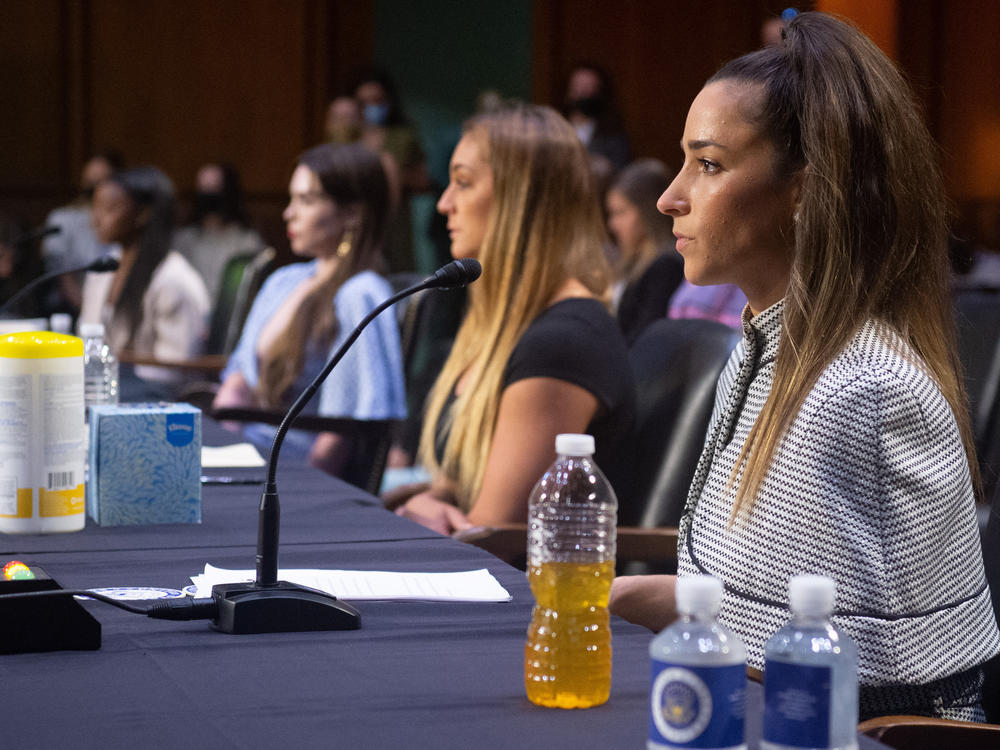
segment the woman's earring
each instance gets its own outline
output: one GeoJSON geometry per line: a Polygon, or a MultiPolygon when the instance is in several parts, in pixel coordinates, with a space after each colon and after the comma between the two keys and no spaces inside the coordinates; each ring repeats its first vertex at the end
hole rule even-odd
{"type": "Polygon", "coordinates": [[[343,258],[350,254],[353,240],[353,234],[351,230],[345,230],[345,231],[338,246],[336,251],[338,257],[343,258]]]}

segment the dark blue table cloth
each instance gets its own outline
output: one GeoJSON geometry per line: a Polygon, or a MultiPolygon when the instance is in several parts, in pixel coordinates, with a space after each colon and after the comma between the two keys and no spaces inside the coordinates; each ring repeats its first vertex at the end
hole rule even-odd
{"type": "MultiPolygon", "coordinates": [[[[381,509],[373,497],[301,466],[278,473],[282,504],[281,567],[453,572],[487,567],[514,598],[507,603],[360,602],[362,629],[348,632],[229,635],[213,631],[205,621],[177,622],[153,620],[92,601],[84,605],[103,625],[101,650],[0,656],[0,748],[37,748],[345,748],[642,748],[647,734],[650,632],[613,618],[613,685],[607,705],[573,712],[535,707],[523,695],[523,643],[533,601],[524,574],[478,549],[435,534],[381,509]]],[[[253,568],[259,486],[205,486],[202,525],[88,528],[68,535],[0,536],[0,559],[17,558],[42,567],[66,588],[151,585],[181,589],[207,563],[226,568],[253,568]]],[[[751,682],[748,699],[748,735],[752,749],[760,732],[762,690],[751,682]]],[[[882,747],[865,737],[860,747],[882,747]]]]}

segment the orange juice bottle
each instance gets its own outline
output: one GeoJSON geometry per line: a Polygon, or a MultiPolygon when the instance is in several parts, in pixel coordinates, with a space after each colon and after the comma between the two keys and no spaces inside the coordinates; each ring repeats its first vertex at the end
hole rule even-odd
{"type": "Polygon", "coordinates": [[[592,459],[595,443],[590,435],[558,435],[556,443],[557,460],[535,486],[530,500],[528,542],[528,579],[536,601],[525,645],[525,681],[527,698],[539,706],[566,708],[584,708],[605,703],[611,691],[611,638],[607,605],[610,585],[614,575],[617,501],[612,488],[592,459]]]}

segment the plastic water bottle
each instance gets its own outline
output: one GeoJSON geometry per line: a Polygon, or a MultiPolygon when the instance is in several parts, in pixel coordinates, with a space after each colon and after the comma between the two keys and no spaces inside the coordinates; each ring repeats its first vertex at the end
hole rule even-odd
{"type": "Polygon", "coordinates": [[[680,619],[655,637],[649,647],[652,664],[648,750],[682,748],[745,749],[744,728],[746,686],[746,648],[739,636],[716,620],[723,592],[722,582],[713,576],[691,576],[677,579],[675,597],[680,619]]]}
{"type": "Polygon", "coordinates": [[[584,708],[605,703],[610,695],[611,673],[611,638],[607,605],[615,564],[617,499],[610,484],[593,461],[594,441],[591,435],[561,434],[556,437],[557,459],[536,484],[530,496],[528,527],[528,579],[536,601],[528,631],[525,652],[525,683],[528,700],[540,706],[566,708],[584,708]]]}
{"type": "Polygon", "coordinates": [[[857,747],[858,695],[856,646],[847,635],[836,630],[829,621],[835,598],[835,582],[828,577],[805,575],[791,578],[789,585],[789,597],[793,618],[765,643],[765,710],[761,748],[765,750],[782,750],[807,748],[825,750],[850,750],[857,747]]]}
{"type": "Polygon", "coordinates": [[[117,404],[119,399],[118,390],[119,367],[117,360],[104,341],[104,326],[98,322],[80,325],[81,336],[84,340],[84,387],[85,421],[89,422],[89,407],[94,405],[109,404],[117,404]]]}

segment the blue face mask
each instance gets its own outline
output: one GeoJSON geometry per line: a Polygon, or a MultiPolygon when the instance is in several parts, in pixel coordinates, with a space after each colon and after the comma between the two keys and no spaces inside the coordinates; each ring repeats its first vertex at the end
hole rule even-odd
{"type": "Polygon", "coordinates": [[[372,125],[383,125],[386,121],[389,109],[388,105],[382,104],[369,104],[364,106],[364,119],[367,124],[372,125]]]}

